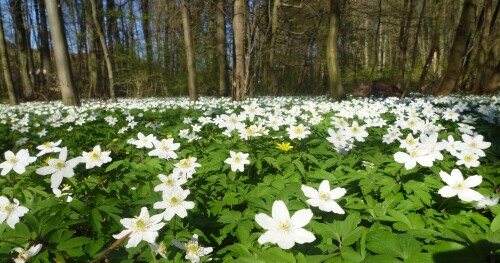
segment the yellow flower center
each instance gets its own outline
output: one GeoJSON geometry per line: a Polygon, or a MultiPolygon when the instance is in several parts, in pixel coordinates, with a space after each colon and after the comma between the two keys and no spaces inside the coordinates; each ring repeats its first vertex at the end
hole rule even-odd
{"type": "Polygon", "coordinates": [[[174,206],[179,204],[180,203],[178,198],[176,197],[171,197],[170,202],[173,206],[174,204],[174,206]]]}
{"type": "Polygon", "coordinates": [[[278,224],[278,229],[284,232],[288,232],[291,226],[290,225],[288,221],[283,221],[278,224]]]}
{"type": "Polygon", "coordinates": [[[186,245],[186,249],[188,254],[196,254],[198,250],[198,245],[193,241],[189,241],[186,245]]]}
{"type": "Polygon", "coordinates": [[[51,148],[52,147],[52,143],[50,142],[45,142],[43,145],[47,148],[51,148]]]}
{"type": "Polygon", "coordinates": [[[12,210],[14,205],[11,203],[9,204],[6,206],[5,206],[3,210],[8,213],[12,210]]]}
{"type": "Polygon", "coordinates": [[[474,157],[471,155],[466,155],[465,157],[464,155],[464,159],[466,162],[470,162],[474,160],[474,157]]]}
{"type": "Polygon", "coordinates": [[[138,219],[136,222],[136,229],[139,231],[143,231],[145,230],[147,226],[147,222],[146,222],[142,219],[138,219]]]}
{"type": "Polygon", "coordinates": [[[190,161],[188,160],[184,160],[180,161],[180,167],[185,168],[189,168],[191,165],[190,161]]]}
{"type": "Polygon", "coordinates": [[[61,161],[59,161],[55,163],[55,168],[57,169],[61,169],[65,167],[65,163],[61,161]]]}
{"type": "Polygon", "coordinates": [[[299,127],[295,127],[294,129],[294,133],[297,134],[302,134],[303,133],[303,129],[299,127]]]}
{"type": "Polygon", "coordinates": [[[8,159],[7,161],[12,164],[15,164],[17,162],[17,158],[15,156],[13,157],[8,159]]]}
{"type": "Polygon", "coordinates": [[[100,158],[100,154],[95,152],[93,152],[90,157],[91,159],[95,160],[99,160],[100,158]]]}
{"type": "Polygon", "coordinates": [[[319,195],[320,199],[324,200],[328,200],[329,198],[329,194],[327,193],[322,193],[319,195]]]}
{"type": "Polygon", "coordinates": [[[174,181],[171,179],[167,179],[165,182],[166,185],[170,186],[174,185],[174,181]]]}
{"type": "Polygon", "coordinates": [[[463,183],[461,182],[459,183],[457,183],[455,187],[457,190],[463,190],[465,187],[463,183]]]}
{"type": "Polygon", "coordinates": [[[233,158],[235,163],[240,163],[242,159],[238,156],[236,156],[233,158]]]}

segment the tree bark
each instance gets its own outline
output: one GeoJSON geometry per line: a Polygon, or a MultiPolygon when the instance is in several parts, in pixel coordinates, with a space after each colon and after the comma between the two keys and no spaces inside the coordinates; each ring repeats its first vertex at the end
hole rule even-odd
{"type": "Polygon", "coordinates": [[[438,0],[435,0],[434,8],[435,12],[433,20],[434,24],[432,30],[431,42],[429,50],[420,75],[419,82],[419,86],[423,85],[425,80],[428,73],[429,68],[433,59],[436,64],[438,59],[436,56],[439,49],[439,42],[440,30],[441,20],[444,15],[445,7],[445,3],[438,0]]]}
{"type": "Polygon", "coordinates": [[[140,2],[141,4],[142,20],[142,26],[144,37],[146,48],[146,55],[148,66],[147,64],[148,70],[150,70],[152,65],[153,59],[153,52],[151,40],[151,34],[149,24],[149,0],[141,0],[140,2]]]}
{"type": "Polygon", "coordinates": [[[408,8],[408,11],[405,16],[403,16],[401,23],[400,33],[398,42],[399,46],[398,72],[398,80],[397,85],[402,91],[406,92],[406,87],[405,76],[406,70],[407,54],[409,34],[409,30],[411,23],[414,7],[415,9],[416,1],[414,0],[405,0],[404,9],[408,8]],[[409,4],[409,8],[407,7],[409,4]]]}
{"type": "Polygon", "coordinates": [[[485,0],[482,12],[480,22],[481,20],[480,37],[476,49],[478,50],[475,65],[477,69],[476,72],[476,78],[477,78],[474,82],[472,89],[472,93],[476,94],[481,93],[486,84],[494,71],[494,67],[489,67],[486,65],[489,59],[489,54],[491,49],[495,47],[495,33],[491,34],[490,30],[493,29],[490,27],[493,17],[493,0],[485,0]]]}
{"type": "Polygon", "coordinates": [[[269,60],[268,75],[269,83],[271,90],[272,94],[276,96],[280,92],[277,86],[277,81],[275,69],[275,54],[277,34],[278,24],[279,22],[278,17],[279,9],[281,4],[281,0],[274,0],[272,13],[271,18],[271,33],[269,47],[269,60]]]}
{"type": "Polygon", "coordinates": [[[21,78],[23,89],[23,94],[25,98],[30,100],[34,99],[35,95],[33,85],[31,82],[28,65],[28,47],[29,49],[28,41],[26,37],[26,26],[24,20],[24,13],[23,9],[22,0],[10,0],[10,4],[14,27],[15,28],[16,44],[18,48],[18,56],[21,78]]]}
{"type": "Polygon", "coordinates": [[[226,29],[224,13],[224,0],[218,0],[216,7],[216,16],[217,26],[216,30],[217,50],[218,57],[219,75],[219,96],[225,96],[229,95],[229,83],[228,62],[227,60],[226,29]]]}
{"type": "Polygon", "coordinates": [[[465,0],[453,43],[451,49],[448,61],[448,65],[440,85],[435,95],[440,96],[445,96],[451,94],[457,83],[460,77],[460,73],[462,69],[462,61],[467,49],[467,43],[470,33],[470,27],[473,21],[475,10],[475,6],[472,0],[465,0]]]}
{"type": "Polygon", "coordinates": [[[234,0],[234,10],[233,25],[234,47],[234,62],[232,90],[232,99],[236,101],[240,101],[244,99],[246,95],[247,89],[246,82],[245,59],[245,42],[245,13],[246,5],[245,0],[234,0]]]}
{"type": "Polygon", "coordinates": [[[97,10],[95,0],[90,0],[92,10],[92,14],[95,30],[98,36],[104,55],[108,76],[109,86],[110,98],[113,103],[117,101],[115,94],[114,87],[114,79],[113,66],[109,52],[107,46],[105,37],[97,15],[97,10]]]}
{"type": "Polygon", "coordinates": [[[190,19],[189,6],[188,0],[183,0],[182,5],[182,20],[183,26],[185,47],[186,53],[187,64],[188,78],[188,90],[189,96],[191,101],[197,101],[198,97],[196,83],[196,71],[195,58],[192,39],[190,19]]]}
{"type": "Polygon", "coordinates": [[[409,75],[406,82],[411,84],[414,70],[417,58],[418,45],[418,41],[422,26],[422,22],[424,15],[427,3],[427,0],[423,0],[422,5],[421,11],[419,17],[417,27],[412,53],[412,57],[410,70],[409,75]]]}
{"type": "Polygon", "coordinates": [[[36,0],[36,4],[39,6],[40,26],[40,52],[42,64],[42,69],[43,77],[45,81],[42,85],[47,89],[53,86],[52,79],[52,74],[51,55],[49,43],[49,35],[47,25],[47,20],[45,4],[43,0],[36,0]]]}
{"type": "Polygon", "coordinates": [[[341,75],[337,52],[337,42],[339,33],[340,15],[340,7],[341,3],[340,0],[330,0],[330,15],[329,28],[326,49],[327,63],[329,79],[329,89],[330,97],[334,98],[335,100],[339,100],[343,98],[344,92],[341,80],[341,75]]]}
{"type": "Polygon", "coordinates": [[[80,102],[75,91],[71,72],[71,68],[68,56],[68,52],[64,28],[60,14],[60,11],[58,7],[58,1],[50,0],[45,0],[47,15],[48,16],[51,30],[50,29],[54,51],[54,55],[58,79],[64,105],[69,106],[79,106],[80,102]]]}
{"type": "Polygon", "coordinates": [[[0,8],[0,55],[3,74],[8,94],[9,98],[9,104],[12,105],[18,105],[18,101],[17,98],[13,84],[10,65],[8,54],[7,52],[5,39],[3,29],[3,17],[0,8]]]}

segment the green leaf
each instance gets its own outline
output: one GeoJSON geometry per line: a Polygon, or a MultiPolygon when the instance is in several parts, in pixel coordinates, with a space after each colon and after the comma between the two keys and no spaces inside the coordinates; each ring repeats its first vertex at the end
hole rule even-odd
{"type": "Polygon", "coordinates": [[[112,163],[108,166],[106,167],[105,171],[106,173],[116,169],[117,168],[121,165],[122,165],[124,161],[123,160],[119,160],[117,161],[116,161],[112,163]]]}
{"type": "Polygon", "coordinates": [[[492,221],[490,226],[490,230],[493,232],[494,232],[500,229],[500,215],[496,215],[494,219],[492,221]]]}

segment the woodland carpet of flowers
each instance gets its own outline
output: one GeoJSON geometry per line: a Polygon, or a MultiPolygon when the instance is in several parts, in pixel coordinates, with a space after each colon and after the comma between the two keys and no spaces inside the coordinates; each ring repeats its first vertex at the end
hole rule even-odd
{"type": "Polygon", "coordinates": [[[355,262],[495,262],[500,256],[500,95],[486,97],[416,97],[403,99],[351,98],[337,103],[324,97],[261,97],[235,103],[226,98],[203,98],[194,104],[185,98],[121,99],[116,103],[94,100],[84,101],[82,107],[65,107],[59,102],[31,102],[12,107],[0,103],[0,262],[86,262],[98,259],[113,262],[355,262]]]}

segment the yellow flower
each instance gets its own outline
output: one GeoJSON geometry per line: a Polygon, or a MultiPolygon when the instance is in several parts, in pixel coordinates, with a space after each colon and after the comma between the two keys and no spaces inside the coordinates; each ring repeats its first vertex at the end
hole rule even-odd
{"type": "Polygon", "coordinates": [[[120,139],[117,138],[113,138],[115,139],[112,139],[113,144],[114,143],[118,141],[120,139]]]}
{"type": "Polygon", "coordinates": [[[47,164],[49,164],[47,163],[51,160],[49,159],[52,159],[50,156],[46,158],[42,161],[47,164]]]}
{"type": "Polygon", "coordinates": [[[174,137],[171,135],[173,134],[167,134],[167,139],[170,138],[174,137]]]}
{"type": "Polygon", "coordinates": [[[281,143],[277,143],[277,144],[276,148],[286,152],[290,150],[294,147],[289,144],[291,143],[285,142],[281,143]]]}

